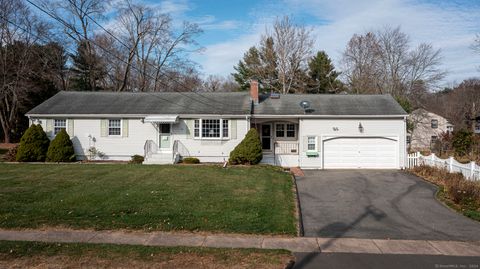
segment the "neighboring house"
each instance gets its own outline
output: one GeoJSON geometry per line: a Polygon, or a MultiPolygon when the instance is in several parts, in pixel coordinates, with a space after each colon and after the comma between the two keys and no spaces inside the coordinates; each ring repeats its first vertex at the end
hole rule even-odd
{"type": "Polygon", "coordinates": [[[72,138],[78,159],[87,159],[89,147],[94,147],[105,154],[104,158],[108,160],[128,160],[135,154],[146,156],[146,163],[173,163],[182,157],[197,157],[203,162],[221,162],[227,160],[230,153],[252,127],[257,129],[261,137],[264,154],[262,162],[289,167],[297,167],[318,169],[343,168],[404,168],[406,161],[406,113],[390,95],[258,95],[258,83],[253,80],[250,93],[239,92],[233,93],[121,93],[95,92],[60,92],[26,114],[32,123],[40,123],[51,139],[60,129],[66,129],[72,138]]]}
{"type": "Polygon", "coordinates": [[[409,145],[410,150],[429,150],[433,148],[435,144],[441,137],[445,133],[449,133],[453,132],[453,125],[448,122],[448,120],[441,116],[423,109],[417,109],[410,114],[408,118],[412,125],[413,129],[407,137],[407,142],[409,145]]]}

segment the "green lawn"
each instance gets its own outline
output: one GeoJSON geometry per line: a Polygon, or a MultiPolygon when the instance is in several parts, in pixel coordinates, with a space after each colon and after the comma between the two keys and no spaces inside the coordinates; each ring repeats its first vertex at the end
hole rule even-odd
{"type": "Polygon", "coordinates": [[[0,228],[33,228],[47,226],[57,226],[77,228],[114,229],[210,231],[242,233],[279,234],[296,235],[296,222],[293,190],[291,176],[280,169],[268,166],[232,167],[225,169],[218,166],[195,166],[177,165],[155,166],[120,164],[69,164],[65,165],[47,164],[0,164],[0,228]]]}
{"type": "Polygon", "coordinates": [[[33,267],[48,264],[48,268],[75,268],[79,267],[86,268],[157,268],[161,267],[172,268],[198,268],[207,266],[215,268],[227,268],[231,267],[242,268],[252,268],[256,267],[267,268],[283,268],[293,257],[290,252],[282,250],[235,249],[171,247],[159,247],[124,245],[100,244],[52,243],[13,241],[0,241],[0,267],[14,268],[33,267]]]}

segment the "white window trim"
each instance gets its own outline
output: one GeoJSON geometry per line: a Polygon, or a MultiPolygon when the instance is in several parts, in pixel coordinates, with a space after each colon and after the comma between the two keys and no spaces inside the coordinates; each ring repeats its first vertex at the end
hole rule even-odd
{"type": "Polygon", "coordinates": [[[293,139],[297,139],[298,133],[297,128],[297,124],[293,123],[285,122],[287,123],[279,122],[281,123],[276,123],[274,124],[275,130],[274,135],[275,133],[275,138],[280,138],[293,139]],[[294,134],[296,134],[292,137],[288,137],[287,134],[288,132],[287,125],[291,125],[290,124],[294,126],[294,134]],[[282,136],[277,136],[277,125],[283,125],[283,131],[284,135],[282,136]]]}
{"type": "Polygon", "coordinates": [[[318,152],[318,140],[317,142],[318,137],[316,136],[307,136],[307,144],[306,142],[307,146],[306,151],[309,152],[318,152]],[[309,140],[310,138],[314,138],[314,149],[309,149],[309,144],[310,146],[309,140]]]}
{"type": "Polygon", "coordinates": [[[123,131],[122,129],[123,125],[123,119],[117,119],[113,118],[111,119],[107,119],[107,136],[110,137],[114,137],[114,138],[118,137],[122,137],[123,131]],[[110,132],[110,121],[113,120],[119,120],[120,122],[120,127],[119,125],[120,130],[120,134],[116,135],[111,135],[110,132]]]}
{"type": "Polygon", "coordinates": [[[229,140],[231,136],[231,119],[215,118],[203,118],[201,119],[194,119],[193,126],[193,138],[199,140],[229,140]],[[220,136],[218,137],[203,137],[202,134],[203,124],[203,120],[220,120],[220,136]],[[223,136],[223,126],[224,120],[228,120],[228,136],[223,136]],[[199,122],[199,129],[198,127],[199,132],[199,136],[195,136],[195,121],[198,120],[199,122]]]}
{"type": "Polygon", "coordinates": [[[56,121],[59,120],[65,120],[65,127],[62,129],[66,129],[64,130],[67,131],[68,125],[68,119],[56,118],[57,119],[53,119],[53,131],[52,129],[53,136],[56,136],[58,133],[55,132],[56,127],[57,128],[55,124],[56,121]]]}

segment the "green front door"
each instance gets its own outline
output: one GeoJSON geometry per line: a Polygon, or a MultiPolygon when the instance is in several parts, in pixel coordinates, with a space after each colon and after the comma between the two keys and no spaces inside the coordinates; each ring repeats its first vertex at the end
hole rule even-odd
{"type": "Polygon", "coordinates": [[[170,143],[171,137],[171,125],[169,124],[160,124],[159,127],[159,148],[164,150],[169,149],[170,149],[171,141],[170,143]]]}

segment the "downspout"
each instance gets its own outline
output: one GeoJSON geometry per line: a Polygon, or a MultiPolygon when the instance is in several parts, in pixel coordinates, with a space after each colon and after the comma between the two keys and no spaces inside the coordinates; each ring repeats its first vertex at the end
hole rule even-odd
{"type": "Polygon", "coordinates": [[[403,152],[402,157],[403,155],[403,166],[401,167],[403,170],[406,169],[407,163],[407,154],[408,156],[407,149],[407,143],[406,139],[407,133],[407,116],[404,116],[403,138],[402,140],[404,143],[403,152]]]}

